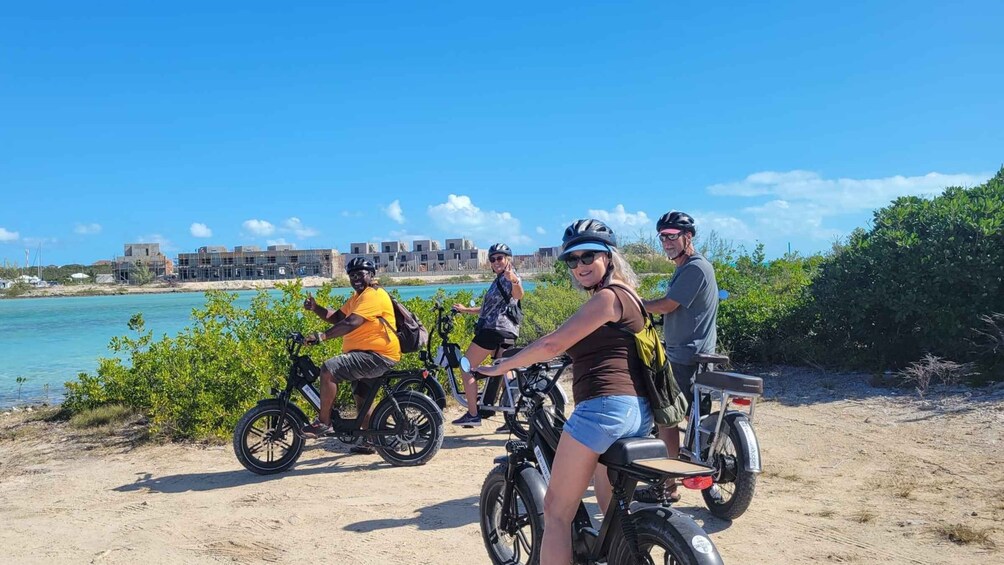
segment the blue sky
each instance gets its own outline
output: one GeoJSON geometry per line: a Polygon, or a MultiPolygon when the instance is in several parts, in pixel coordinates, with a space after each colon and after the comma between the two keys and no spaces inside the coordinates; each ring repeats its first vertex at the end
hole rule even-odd
{"type": "Polygon", "coordinates": [[[699,2],[533,3],[416,2],[58,3],[40,1],[5,6],[0,22],[0,259],[24,262],[24,250],[42,245],[43,263],[91,262],[119,255],[125,242],[160,241],[170,255],[205,245],[292,243],[299,247],[346,247],[354,241],[468,236],[483,246],[500,239],[523,251],[560,243],[562,227],[578,217],[601,217],[627,238],[653,230],[658,215],[675,208],[694,214],[703,233],[711,230],[739,244],[765,243],[768,255],[822,250],[857,226],[867,226],[873,210],[902,194],[935,194],[946,186],[980,184],[1004,163],[1002,2],[767,2],[709,6],[699,2]]]}

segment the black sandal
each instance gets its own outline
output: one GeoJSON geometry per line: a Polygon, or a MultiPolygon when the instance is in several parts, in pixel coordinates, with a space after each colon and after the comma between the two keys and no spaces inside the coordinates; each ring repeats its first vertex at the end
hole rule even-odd
{"type": "Polygon", "coordinates": [[[372,455],[376,453],[374,445],[367,440],[363,439],[356,445],[352,446],[349,450],[350,453],[355,454],[372,455]]]}

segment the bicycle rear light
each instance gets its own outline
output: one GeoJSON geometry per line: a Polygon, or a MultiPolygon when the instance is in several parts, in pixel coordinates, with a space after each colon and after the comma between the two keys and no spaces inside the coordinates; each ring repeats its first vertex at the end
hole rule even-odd
{"type": "Polygon", "coordinates": [[[712,486],[713,480],[711,476],[698,476],[694,477],[690,477],[683,479],[682,483],[684,487],[693,490],[703,490],[712,486]]]}

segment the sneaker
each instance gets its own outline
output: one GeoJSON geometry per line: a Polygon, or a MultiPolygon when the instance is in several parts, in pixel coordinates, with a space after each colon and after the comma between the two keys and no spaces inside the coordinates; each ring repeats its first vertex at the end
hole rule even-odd
{"type": "Polygon", "coordinates": [[[502,425],[495,429],[495,433],[506,434],[512,433],[509,427],[507,422],[504,422],[502,425]]]}
{"type": "Polygon", "coordinates": [[[304,426],[300,431],[302,436],[309,438],[315,438],[323,436],[331,432],[332,428],[330,424],[325,424],[316,419],[312,422],[304,426]]]}
{"type": "Polygon", "coordinates": [[[478,415],[471,415],[470,413],[466,413],[459,418],[452,421],[451,424],[461,426],[465,428],[471,428],[476,427],[481,425],[481,417],[478,415]]]}
{"type": "Polygon", "coordinates": [[[652,503],[671,504],[679,501],[681,497],[677,491],[677,486],[675,483],[667,487],[664,483],[657,483],[635,491],[634,499],[639,502],[646,503],[652,503]]]}

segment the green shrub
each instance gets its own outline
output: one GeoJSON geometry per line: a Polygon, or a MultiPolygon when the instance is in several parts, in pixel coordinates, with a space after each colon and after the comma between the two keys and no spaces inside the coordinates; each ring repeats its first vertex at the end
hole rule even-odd
{"type": "Polygon", "coordinates": [[[716,277],[719,288],[729,291],[729,298],[719,305],[718,322],[719,349],[728,352],[735,361],[778,362],[802,362],[815,357],[808,329],[812,322],[806,310],[810,300],[808,289],[823,257],[816,255],[804,258],[794,253],[772,261],[765,261],[761,245],[751,253],[741,254],[734,264],[715,263],[716,277]]]}
{"type": "Polygon", "coordinates": [[[935,198],[904,197],[875,212],[872,229],[854,231],[847,244],[828,257],[812,287],[816,337],[821,349],[830,352],[829,361],[876,368],[903,366],[928,354],[953,359],[973,354],[972,339],[982,324],[981,318],[1004,310],[1004,167],[994,178],[974,188],[950,188],[935,198]]]}
{"type": "MultiPolygon", "coordinates": [[[[129,323],[130,335],[113,338],[109,347],[117,356],[101,359],[96,374],[81,373],[75,381],[66,383],[67,395],[64,407],[73,414],[111,404],[120,404],[141,412],[149,417],[152,433],[172,438],[224,437],[229,435],[241,415],[283,381],[289,364],[283,340],[289,331],[305,333],[324,329],[327,325],[314,315],[304,315],[302,304],[306,294],[299,282],[276,285],[283,293],[276,297],[263,290],[256,295],[247,309],[234,306],[236,294],[219,291],[207,291],[205,306],[193,312],[192,324],[175,336],[166,336],[156,339],[145,328],[141,314],[134,316],[129,323]]],[[[430,329],[434,328],[435,316],[431,301],[414,298],[404,302],[430,329]]],[[[340,352],[341,340],[331,340],[305,350],[317,364],[340,352]]],[[[454,336],[465,348],[471,339],[473,316],[458,317],[454,336]]],[[[328,307],[339,308],[345,299],[331,294],[331,284],[314,290],[318,302],[328,307]]],[[[440,296],[448,305],[458,302],[467,303],[471,298],[470,291],[440,296]]],[[[400,368],[415,368],[421,366],[417,353],[405,355],[400,368]]],[[[351,403],[351,387],[341,386],[338,403],[351,403]]]]}

